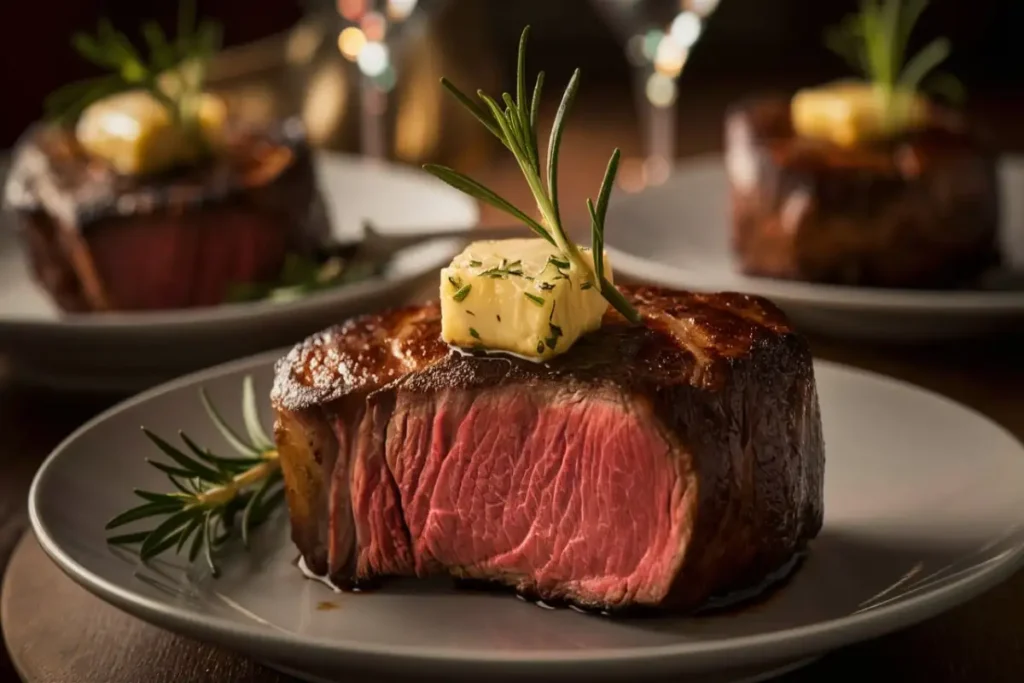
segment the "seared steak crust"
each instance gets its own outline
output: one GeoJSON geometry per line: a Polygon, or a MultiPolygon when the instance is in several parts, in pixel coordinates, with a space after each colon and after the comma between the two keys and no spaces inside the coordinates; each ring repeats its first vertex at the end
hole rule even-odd
{"type": "Polygon", "coordinates": [[[312,571],[346,582],[384,575],[447,574],[502,582],[527,593],[609,609],[637,604],[685,609],[695,607],[711,596],[757,584],[799,552],[821,529],[824,448],[810,352],[776,307],[763,299],[739,294],[695,294],[648,288],[622,289],[647,320],[645,327],[633,327],[611,310],[601,329],[579,340],[570,351],[542,365],[506,356],[475,356],[453,351],[439,340],[439,306],[431,304],[357,318],[308,338],[279,361],[272,396],[295,542],[312,571]],[[561,460],[544,463],[554,451],[561,460]]]}

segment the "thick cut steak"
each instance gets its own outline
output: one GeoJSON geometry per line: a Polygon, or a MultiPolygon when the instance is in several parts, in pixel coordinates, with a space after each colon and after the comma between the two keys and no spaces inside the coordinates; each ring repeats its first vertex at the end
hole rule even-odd
{"type": "Polygon", "coordinates": [[[647,320],[644,327],[629,326],[617,313],[609,312],[601,329],[580,339],[570,351],[542,365],[502,355],[474,356],[451,350],[439,340],[439,309],[436,303],[357,318],[309,338],[279,361],[272,397],[294,540],[310,570],[345,584],[384,577],[446,575],[505,584],[529,595],[603,609],[642,606],[692,609],[713,596],[756,585],[801,552],[822,527],[824,448],[811,356],[805,341],[791,330],[782,314],[766,300],[739,294],[697,294],[646,288],[622,289],[647,320]]]}

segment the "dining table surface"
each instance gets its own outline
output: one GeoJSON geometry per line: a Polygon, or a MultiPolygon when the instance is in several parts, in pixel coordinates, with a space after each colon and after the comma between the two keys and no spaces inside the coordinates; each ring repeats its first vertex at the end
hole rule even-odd
{"type": "MultiPolygon", "coordinates": [[[[78,426],[124,397],[60,392],[18,386],[6,379],[0,358],[0,572],[11,561],[4,590],[18,591],[4,596],[3,628],[8,646],[0,649],[0,683],[24,680],[30,683],[232,683],[236,682],[281,683],[294,680],[233,653],[167,633],[116,610],[75,585],[47,560],[28,530],[26,496],[35,470],[52,449],[78,426]]],[[[1024,575],[1023,571],[988,592],[944,614],[904,630],[839,650],[779,679],[785,683],[818,681],[919,680],[931,683],[974,683],[1022,680],[1024,670],[1024,575]]],[[[888,346],[809,336],[815,356],[890,375],[940,393],[979,411],[1024,440],[1024,350],[1021,339],[999,338],[952,344],[888,346]]],[[[626,159],[638,158],[641,140],[631,102],[604,103],[598,93],[589,102],[583,95],[565,135],[561,156],[561,205],[585,211],[584,198],[596,194],[611,148],[620,146],[626,159]]],[[[721,114],[732,93],[714,91],[690,97],[681,112],[677,155],[684,157],[721,150],[721,114]]],[[[1024,150],[1024,98],[994,97],[973,103],[973,113],[997,134],[1001,145],[1009,151],[1024,150]]],[[[478,176],[519,205],[530,206],[529,194],[513,161],[498,155],[478,176]]],[[[508,222],[493,209],[482,208],[482,225],[508,222]]],[[[612,225],[609,231],[629,228],[612,225]]]]}

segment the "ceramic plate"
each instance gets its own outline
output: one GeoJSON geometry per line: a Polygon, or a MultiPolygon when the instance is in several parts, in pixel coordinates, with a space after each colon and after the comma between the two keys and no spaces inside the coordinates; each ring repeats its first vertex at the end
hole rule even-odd
{"type": "MultiPolygon", "coordinates": [[[[226,446],[205,415],[196,391],[203,384],[229,420],[238,424],[242,376],[253,372],[260,394],[270,390],[272,354],[195,374],[145,393],[96,418],[65,441],[40,468],[30,494],[31,522],[45,550],[73,579],[112,604],[165,628],[235,649],[279,668],[321,680],[404,673],[427,679],[596,681],[625,675],[639,681],[685,673],[702,682],[744,678],[921,621],[966,600],[1010,575],[1024,557],[1024,448],[1001,428],[966,408],[906,384],[827,363],[816,363],[827,450],[824,527],[801,567],[786,584],[758,602],[719,615],[614,619],[563,610],[546,610],[507,595],[455,591],[446,583],[393,582],[376,592],[339,594],[300,575],[283,514],[259,530],[252,549],[226,552],[222,576],[212,579],[201,563],[189,568],[174,556],[142,568],[131,555],[105,545],[104,521],[133,504],[132,489],[168,486],[143,458],[158,454],[138,430],[142,424],[172,439],[179,428],[215,450],[226,446]]],[[[268,404],[261,417],[270,425],[268,404]]]]}
{"type": "MultiPolygon", "coordinates": [[[[259,302],[165,312],[60,316],[46,294],[33,281],[21,249],[9,225],[0,225],[0,355],[8,354],[10,367],[28,381],[69,389],[103,389],[133,392],[200,368],[292,343],[351,314],[395,303],[411,294],[450,260],[460,247],[459,240],[435,240],[399,252],[382,277],[322,292],[291,303],[259,302]]],[[[343,242],[359,237],[363,220],[371,220],[383,233],[473,226],[478,220],[477,203],[418,170],[333,154],[321,154],[317,160],[318,181],[326,199],[334,237],[343,242]]]]}
{"type": "MultiPolygon", "coordinates": [[[[764,295],[785,309],[794,321],[806,329],[838,336],[885,341],[915,342],[970,337],[1011,329],[1024,329],[1024,292],[922,291],[846,287],[742,276],[735,267],[730,246],[731,233],[728,184],[721,156],[699,158],[681,163],[666,183],[633,195],[618,194],[609,205],[607,247],[616,270],[637,280],[684,289],[744,291],[764,295]]],[[[1010,262],[1019,267],[1024,265],[1024,160],[1012,157],[999,168],[1003,202],[1002,246],[1010,262]]]]}

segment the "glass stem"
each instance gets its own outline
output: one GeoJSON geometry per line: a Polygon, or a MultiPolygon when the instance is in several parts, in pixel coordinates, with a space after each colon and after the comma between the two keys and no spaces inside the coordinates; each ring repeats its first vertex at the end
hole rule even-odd
{"type": "Polygon", "coordinates": [[[634,85],[637,110],[641,128],[645,184],[659,184],[666,179],[674,161],[676,152],[677,97],[672,97],[670,103],[663,105],[654,105],[647,96],[647,84],[650,77],[654,72],[652,66],[634,68],[634,85]]]}
{"type": "Polygon", "coordinates": [[[360,74],[360,148],[362,155],[375,159],[385,159],[387,155],[387,143],[385,125],[385,114],[387,110],[387,101],[388,95],[379,88],[370,77],[360,74]]]}

